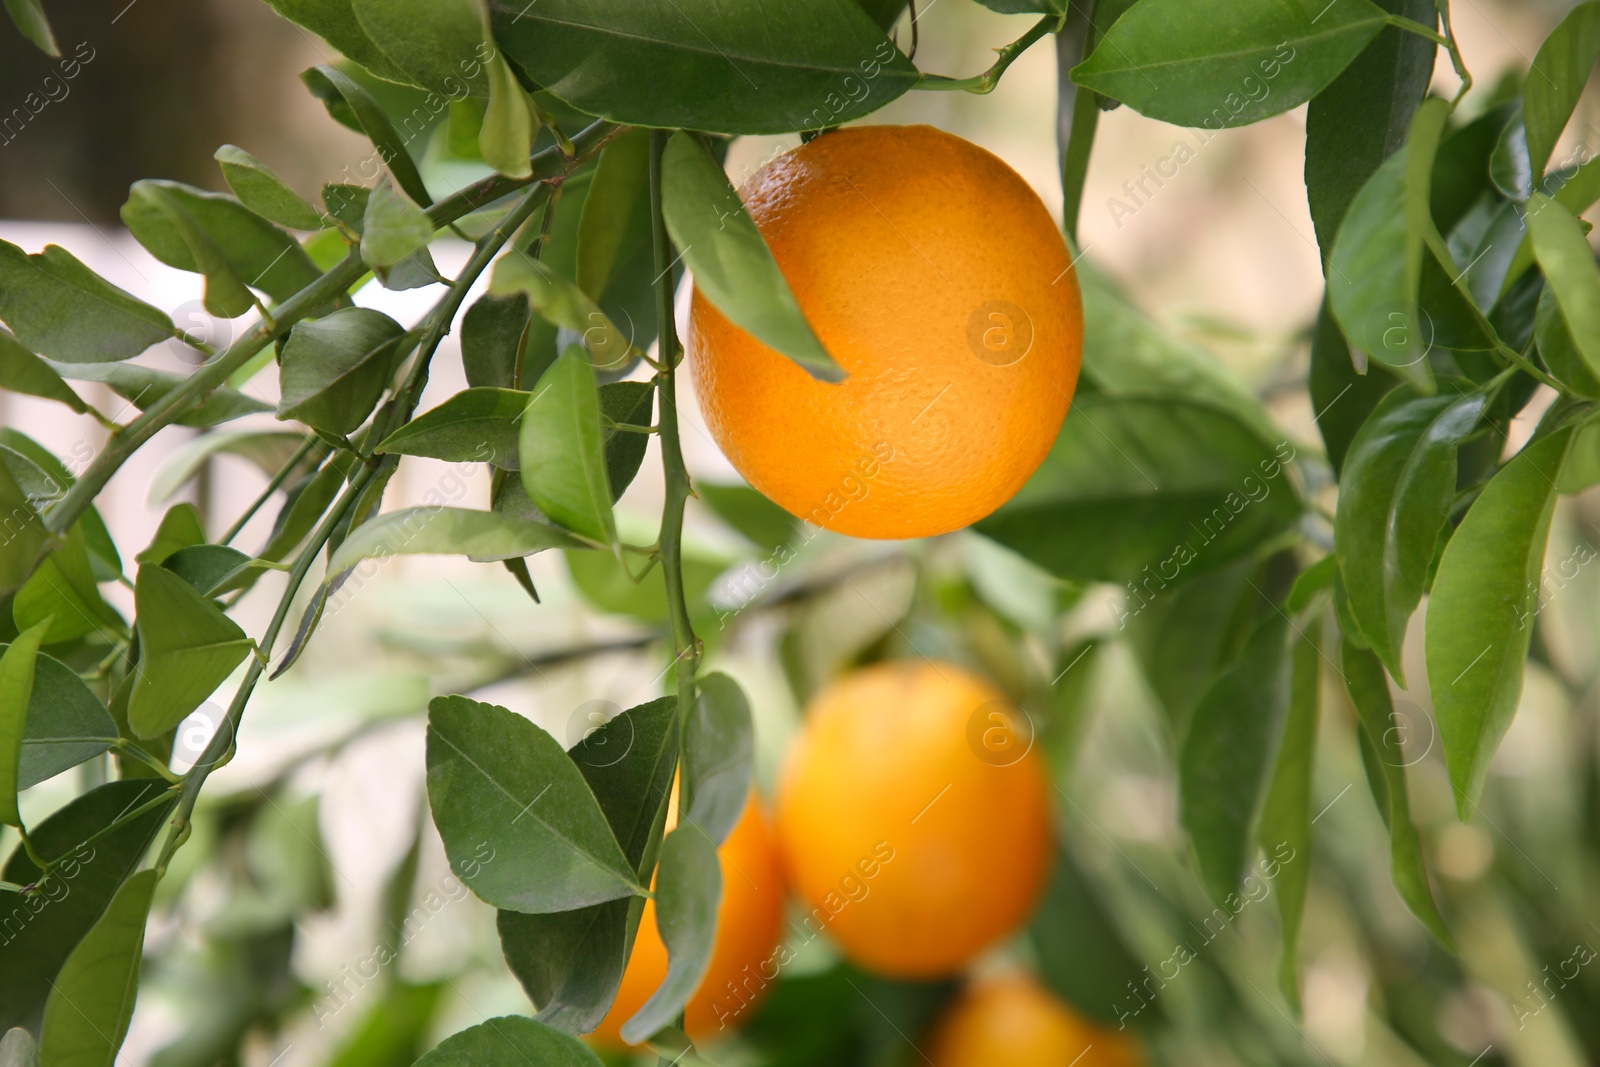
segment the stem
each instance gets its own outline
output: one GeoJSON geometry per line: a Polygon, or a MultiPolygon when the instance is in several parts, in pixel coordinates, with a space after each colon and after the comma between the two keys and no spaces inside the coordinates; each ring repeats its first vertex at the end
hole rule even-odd
{"type": "Polygon", "coordinates": [[[1453,30],[1448,0],[1436,0],[1443,30],[1442,34],[1428,26],[1400,15],[1390,15],[1388,21],[1392,25],[1425,38],[1446,49],[1461,85],[1451,103],[1453,109],[1473,86],[1473,80],[1466,66],[1453,30]]]}
{"type": "Polygon", "coordinates": [[[260,494],[218,540],[218,544],[227,545],[241,532],[244,527],[284,483],[293,472],[317,445],[317,438],[308,435],[287,462],[274,474],[260,494]]]}
{"type": "Polygon", "coordinates": [[[923,74],[915,84],[915,88],[930,90],[960,90],[982,95],[993,91],[1005,71],[1018,56],[1047,33],[1059,28],[1063,20],[1061,16],[1047,15],[1038,22],[1022,37],[997,50],[999,55],[994,64],[981,75],[963,79],[954,79],[938,75],[923,74]]]}
{"type": "MultiPolygon", "coordinates": [[[[666,131],[650,131],[650,198],[654,244],[654,266],[659,275],[656,290],[660,368],[656,375],[660,399],[658,422],[665,484],[665,498],[658,542],[674,646],[680,722],[686,721],[695,698],[700,646],[689,617],[683,578],[682,555],[682,527],[686,501],[693,491],[682,457],[674,377],[680,354],[673,312],[672,250],[662,211],[662,155],[667,139],[666,131]]],[[[692,803],[691,782],[680,780],[679,811],[687,813],[692,803]]]]}
{"type": "Polygon", "coordinates": [[[107,742],[109,748],[118,754],[137,760],[156,772],[169,783],[177,785],[182,779],[173,772],[169,766],[137,744],[120,737],[108,739],[96,739],[107,742]]]}
{"type": "Polygon", "coordinates": [[[1083,5],[1073,5],[1066,24],[1057,34],[1058,88],[1058,131],[1059,162],[1063,193],[1063,230],[1075,250],[1078,244],[1078,223],[1093,141],[1100,111],[1096,94],[1090,90],[1077,88],[1070,80],[1070,69],[1087,54],[1092,30],[1093,0],[1086,0],[1083,5]]]}
{"type": "MultiPolygon", "coordinates": [[[[277,308],[273,321],[260,323],[221,354],[201,365],[193,374],[108,440],[107,445],[72,486],[44,517],[47,529],[58,535],[70,528],[129,457],[148,439],[188,410],[193,402],[220,386],[235,371],[295,323],[340,296],[367,271],[357,245],[345,259],[277,308]]],[[[572,162],[553,148],[534,155],[531,176],[515,180],[497,174],[473,184],[427,210],[436,230],[518,189],[563,174],[572,162]]],[[[582,157],[596,150],[620,129],[608,122],[597,121],[573,139],[582,157]]]]}

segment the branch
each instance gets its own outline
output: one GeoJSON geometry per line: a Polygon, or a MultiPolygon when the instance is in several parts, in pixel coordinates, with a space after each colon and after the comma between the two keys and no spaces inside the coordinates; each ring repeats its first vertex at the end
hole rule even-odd
{"type": "Polygon", "coordinates": [[[997,50],[999,55],[994,64],[981,75],[963,79],[954,79],[939,75],[923,74],[914,85],[915,88],[929,90],[958,90],[981,94],[991,93],[1010,64],[1024,51],[1046,34],[1059,28],[1063,21],[1063,16],[1047,15],[1020,38],[997,50]]]}

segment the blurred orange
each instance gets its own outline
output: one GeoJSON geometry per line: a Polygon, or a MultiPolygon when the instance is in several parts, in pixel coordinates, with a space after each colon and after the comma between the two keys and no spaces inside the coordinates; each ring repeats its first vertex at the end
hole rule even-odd
{"type": "Polygon", "coordinates": [[[1103,1067],[1139,1067],[1143,1062],[1135,1042],[1128,1036],[1102,1028],[1078,1016],[1067,1005],[1026,974],[1014,972],[972,982],[936,1022],[923,1051],[933,1067],[1103,1067]]]}
{"type": "Polygon", "coordinates": [[[825,930],[853,962],[869,970],[905,978],[955,974],[976,954],[1015,930],[1030,914],[1046,879],[1053,847],[1047,774],[1021,714],[993,686],[951,663],[881,663],[844,677],[815,697],[786,762],[778,793],[778,834],[791,884],[812,909],[804,923],[813,936],[825,930]]]}
{"type": "MultiPolygon", "coordinates": [[[[738,821],[718,851],[722,880],[722,891],[712,956],[706,976],[686,1008],[686,1033],[697,1042],[744,1024],[776,973],[785,895],[773,830],[753,790],[738,821]]],[[[666,975],[668,956],[657,926],[654,900],[645,901],[633,949],[612,1008],[592,1034],[600,1043],[623,1048],[620,1027],[649,999],[666,975]]],[[[676,794],[666,822],[670,830],[676,823],[676,794]]]]}

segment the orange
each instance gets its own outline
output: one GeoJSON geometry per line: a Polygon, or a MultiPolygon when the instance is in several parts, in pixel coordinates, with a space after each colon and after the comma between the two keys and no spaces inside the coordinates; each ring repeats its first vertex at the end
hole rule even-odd
{"type": "Polygon", "coordinates": [[[729,321],[696,291],[685,336],[693,380],[707,427],[728,459],[749,483],[794,515],[829,530],[866,538],[909,538],[941,534],[976,522],[1010,498],[1044,459],[1059,430],[1076,385],[1082,342],[1081,299],[1064,240],[1037,194],[1001,159],[962,139],[927,126],[863,126],[829,132],[765,164],[743,187],[740,194],[819,339],[848,375],[840,384],[821,382],[729,321]]]}
{"type": "MultiPolygon", "coordinates": [[[[738,821],[718,851],[723,886],[712,956],[705,979],[686,1007],[686,1032],[696,1041],[713,1038],[750,1020],[756,1003],[777,975],[785,895],[780,864],[771,826],[753,791],[738,821]]],[[[653,899],[645,901],[635,942],[612,1008],[592,1034],[602,1043],[622,1048],[621,1027],[645,1002],[665,978],[668,956],[657,926],[653,899]]],[[[667,818],[669,828],[676,823],[675,796],[667,818]]]]}
{"type": "Polygon", "coordinates": [[[790,883],[811,909],[803,922],[811,937],[825,931],[859,966],[894,977],[931,977],[956,973],[972,957],[1024,923],[1045,882],[1052,853],[1049,786],[1043,763],[1018,712],[989,684],[951,664],[924,661],[881,664],[850,674],[815,697],[786,762],[778,792],[777,830],[790,883]]]}
{"type": "Polygon", "coordinates": [[[937,1021],[923,1050],[932,1067],[1083,1067],[1140,1067],[1142,1061],[1132,1037],[1090,1023],[1024,973],[1011,973],[976,982],[963,991],[937,1021]]]}

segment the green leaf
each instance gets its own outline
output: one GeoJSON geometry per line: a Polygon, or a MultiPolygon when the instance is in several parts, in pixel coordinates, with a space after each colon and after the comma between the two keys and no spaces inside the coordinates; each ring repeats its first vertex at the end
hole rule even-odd
{"type": "Polygon", "coordinates": [[[681,762],[685,793],[692,798],[684,822],[698,827],[718,846],[726,839],[749,800],[754,756],[753,728],[748,700],[736,681],[720,672],[704,676],[699,682],[700,694],[686,722],[681,762]]]}
{"type": "Polygon", "coordinates": [[[369,37],[356,17],[351,0],[267,0],[283,17],[321,36],[338,51],[373,74],[388,81],[406,84],[411,80],[369,37]]]}
{"type": "Polygon", "coordinates": [[[515,292],[508,295],[484,294],[469,307],[462,320],[460,346],[465,377],[470,387],[518,388],[525,336],[533,313],[527,295],[522,292],[515,292]]]}
{"type": "Polygon", "coordinates": [[[291,188],[273,171],[249,152],[237,146],[229,144],[221,147],[214,154],[227,184],[241,203],[247,208],[268,221],[296,230],[319,230],[323,225],[323,215],[291,188]]]}
{"type": "Polygon", "coordinates": [[[504,388],[468,388],[406,424],[378,444],[376,452],[430,457],[451,462],[487,462],[505,469],[518,469],[519,422],[527,406],[530,393],[504,388]]]}
{"type": "Polygon", "coordinates": [[[430,804],[454,872],[483,900],[503,909],[539,913],[569,910],[640,894],[635,875],[582,774],[556,741],[533,723],[503,708],[451,695],[430,702],[427,748],[427,779],[430,804]]]}
{"type": "MultiPolygon", "coordinates": [[[[1138,984],[1146,977],[1142,962],[1134,953],[1106,901],[1080,864],[1065,849],[1060,851],[1042,900],[1029,925],[1028,934],[1037,954],[1041,979],[1076,1010],[1104,1024],[1117,1023],[1118,1005],[1128,998],[1128,982],[1138,984]]],[[[1151,1001],[1150,1022],[1162,1015],[1159,999],[1151,1001]]]]}
{"type": "Polygon", "coordinates": [[[550,324],[576,332],[596,369],[615,370],[626,367],[633,354],[631,341],[591,298],[547,263],[513,250],[496,262],[489,289],[495,295],[525,294],[533,310],[550,324]]]}
{"type": "Polygon", "coordinates": [[[575,1067],[603,1067],[601,1060],[578,1039],[532,1019],[520,1016],[502,1016],[461,1031],[447,1038],[437,1047],[416,1061],[415,1067],[575,1067]]]}
{"type": "Polygon", "coordinates": [[[19,769],[26,718],[33,692],[36,659],[50,621],[48,619],[24,631],[0,654],[0,823],[20,827],[22,823],[16,800],[19,789],[19,769]]]}
{"type": "Polygon", "coordinates": [[[204,596],[213,597],[226,590],[235,580],[254,569],[270,567],[267,562],[255,559],[236,549],[222,545],[203,544],[179,548],[161,564],[190,584],[204,596]]]}
{"type": "MultiPolygon", "coordinates": [[[[363,186],[344,183],[335,183],[322,186],[321,196],[328,213],[331,217],[359,234],[365,220],[365,209],[372,190],[363,186]]],[[[348,247],[341,235],[340,240],[340,259],[348,247]]]]}
{"type": "Polygon", "coordinates": [[[51,56],[57,56],[61,54],[39,0],[5,0],[5,7],[11,19],[21,33],[40,50],[51,56]]]}
{"type": "Polygon", "coordinates": [[[331,576],[344,572],[365,559],[383,559],[398,555],[428,554],[465,555],[477,563],[522,557],[551,548],[576,548],[582,545],[555,527],[494,512],[435,506],[418,506],[382,514],[354,529],[329,560],[327,573],[331,576]]]}
{"type": "MultiPolygon", "coordinates": [[[[99,364],[78,364],[56,363],[51,367],[69,379],[102,383],[113,392],[141,410],[154,406],[169,393],[187,380],[187,376],[129,363],[99,364]]],[[[219,386],[174,421],[179,425],[195,428],[205,428],[248,415],[272,410],[271,405],[233,389],[219,386]]]]}
{"type": "Polygon", "coordinates": [[[0,1067],[39,1067],[38,1050],[33,1038],[27,1030],[20,1027],[13,1027],[0,1038],[0,1067]]]}
{"type": "Polygon", "coordinates": [[[541,378],[525,410],[520,435],[521,480],[530,500],[551,520],[594,542],[611,545],[617,539],[611,493],[606,466],[598,395],[592,366],[574,348],[568,348],[541,378]]]}
{"type": "Polygon", "coordinates": [[[1387,806],[1379,806],[1390,834],[1392,876],[1399,895],[1413,913],[1446,948],[1455,951],[1453,939],[1435,901],[1425,867],[1420,838],[1410,812],[1406,773],[1408,757],[1401,743],[1406,725],[1396,723],[1389,687],[1378,657],[1345,641],[1342,653],[1342,671],[1352,704],[1356,710],[1364,736],[1380,766],[1387,806]]]}
{"type": "Polygon", "coordinates": [[[1580,352],[1558,305],[1554,288],[1547,284],[1542,290],[1536,307],[1534,329],[1540,357],[1550,372],[1575,394],[1588,398],[1600,398],[1600,378],[1580,352]]]}
{"type": "MultiPolygon", "coordinates": [[[[201,274],[205,279],[203,306],[208,313],[221,318],[234,318],[247,314],[254,305],[254,297],[229,258],[177,197],[157,183],[141,180],[130,189],[130,197],[124,207],[124,218],[137,218],[139,229],[134,235],[151,234],[158,226],[170,227],[187,253],[188,268],[201,274]]],[[[170,236],[163,236],[163,243],[171,240],[170,236]]]]}
{"type": "Polygon", "coordinates": [[[176,726],[210,696],[250,653],[252,643],[241,628],[185,580],[158,564],[141,565],[135,584],[138,636],[141,652],[140,670],[130,696],[127,715],[130,729],[139,738],[157,737],[176,726]]]}
{"type": "Polygon", "coordinates": [[[135,556],[136,563],[162,563],[173,553],[181,548],[203,544],[207,541],[197,508],[192,503],[182,502],[168,507],[150,544],[135,556]]]}
{"type": "Polygon", "coordinates": [[[35,658],[34,674],[21,743],[17,777],[17,789],[28,789],[105,751],[108,747],[108,739],[117,735],[116,724],[107,710],[75,671],[50,656],[40,653],[35,658]]]}
{"type": "Polygon", "coordinates": [[[919,75],[854,0],[814,0],[804,6],[728,6],[712,0],[677,0],[677,6],[653,4],[647,0],[543,0],[533,9],[515,0],[493,0],[493,33],[513,62],[556,97],[582,111],[625,124],[743,134],[822,129],[866,115],[910,89],[919,75]]]}
{"type": "Polygon", "coordinates": [[[1336,474],[1341,472],[1351,442],[1378,402],[1401,381],[1395,374],[1379,364],[1367,363],[1364,374],[1357,373],[1350,349],[1325,297],[1321,305],[1311,338],[1308,392],[1315,413],[1315,420],[1330,462],[1336,474]]]}
{"type": "Polygon", "coordinates": [[[1077,397],[1047,458],[1012,500],[973,528],[1059,576],[1078,580],[1147,581],[1157,590],[1245,555],[1291,526],[1302,508],[1283,468],[1296,454],[1286,440],[1273,449],[1233,416],[1213,407],[1175,398],[1090,396],[1077,397]]]}
{"type": "Polygon", "coordinates": [[[1508,200],[1520,202],[1527,200],[1534,187],[1535,177],[1529,162],[1526,128],[1520,110],[1503,127],[1490,157],[1489,173],[1492,183],[1508,200]]]}
{"type": "Polygon", "coordinates": [[[1332,311],[1350,344],[1380,363],[1399,369],[1416,367],[1425,356],[1433,335],[1418,314],[1418,295],[1421,288],[1426,235],[1433,224],[1429,215],[1430,191],[1428,179],[1449,106],[1443,99],[1430,98],[1417,110],[1407,145],[1391,155],[1373,174],[1353,200],[1334,241],[1327,268],[1328,295],[1332,311]]]}
{"type": "Polygon", "coordinates": [[[1300,1013],[1298,950],[1300,931],[1310,880],[1312,843],[1311,801],[1316,749],[1322,652],[1318,646],[1317,624],[1313,620],[1306,631],[1291,635],[1289,699],[1286,720],[1262,814],[1258,837],[1263,850],[1280,865],[1275,885],[1282,930],[1279,985],[1287,1001],[1300,1013]]]}
{"type": "MultiPolygon", "coordinates": [[[[171,499],[216,456],[231,455],[249,461],[269,477],[277,473],[306,440],[303,434],[291,431],[236,430],[209,433],[197,437],[172,451],[150,483],[147,500],[157,505],[171,499]]],[[[318,454],[314,452],[303,461],[305,467],[314,464],[318,454]]]]}
{"type": "Polygon", "coordinates": [[[758,491],[746,485],[722,485],[696,480],[695,489],[701,501],[721,519],[759,547],[774,551],[790,542],[798,528],[798,520],[758,491]]]}
{"type": "Polygon", "coordinates": [[[1492,756],[1515,714],[1522,685],[1549,526],[1557,496],[1555,484],[1573,435],[1570,425],[1531,443],[1504,465],[1475,500],[1446,547],[1435,576],[1426,617],[1426,662],[1431,694],[1459,814],[1464,821],[1476,807],[1492,756]]]}
{"type": "MultiPolygon", "coordinates": [[[[1325,258],[1331,251],[1335,236],[1353,198],[1381,163],[1404,144],[1408,127],[1428,87],[1438,46],[1422,36],[1393,26],[1382,29],[1344,71],[1312,99],[1307,112],[1305,182],[1316,236],[1325,258]]],[[[1432,27],[1438,16],[1431,0],[1379,0],[1379,7],[1432,27]]]]}
{"type": "Polygon", "coordinates": [[[593,179],[582,207],[578,229],[576,280],[580,289],[597,302],[602,297],[618,265],[618,259],[636,213],[649,212],[649,131],[639,129],[624,132],[607,145],[600,154],[593,179]]]}
{"type": "Polygon", "coordinates": [[[0,528],[5,536],[0,542],[0,597],[22,587],[32,572],[36,561],[49,542],[48,532],[6,464],[0,462],[0,528]]]}
{"type": "Polygon", "coordinates": [[[21,903],[25,917],[0,945],[0,1027],[23,1026],[37,1030],[52,984],[71,953],[101,916],[113,896],[136,869],[155,835],[163,826],[175,800],[164,781],[129,779],[105,784],[81,795],[32,829],[31,840],[35,853],[53,867],[48,879],[19,845],[0,872],[0,878],[18,885],[37,884],[37,895],[21,903]],[[153,803],[151,809],[134,815],[140,807],[153,803]],[[166,794],[168,803],[156,803],[166,794]]]}
{"type": "Polygon", "coordinates": [[[1396,678],[1404,682],[1401,648],[1409,620],[1426,588],[1440,533],[1449,517],[1457,486],[1457,449],[1478,425],[1488,396],[1459,379],[1433,397],[1420,397],[1407,388],[1393,391],[1381,402],[1356,437],[1346,458],[1335,522],[1335,546],[1351,612],[1366,639],[1396,678]]]}
{"type": "Polygon", "coordinates": [[[493,45],[485,40],[487,29],[482,0],[352,0],[350,5],[364,33],[416,84],[454,100],[468,92],[481,97],[487,90],[482,67],[493,45]]]}
{"type": "Polygon", "coordinates": [[[1327,87],[1385,25],[1387,13],[1367,0],[1344,0],[1331,6],[1316,0],[1142,0],[1114,24],[1088,58],[1071,70],[1072,81],[1129,105],[1142,114],[1179,125],[1215,129],[1248,124],[1294,108],[1327,87]]]}
{"type": "MultiPolygon", "coordinates": [[[[341,71],[329,65],[317,65],[302,72],[301,79],[311,92],[326,105],[335,118],[339,118],[338,109],[346,109],[373,144],[397,184],[419,205],[429,208],[433,202],[402,137],[398,134],[380,106],[367,91],[341,71]]],[[[339,213],[330,202],[329,210],[339,218],[339,213]]]]}
{"type": "Polygon", "coordinates": [[[745,209],[721,165],[694,136],[680,131],[669,140],[662,158],[662,211],[668,232],[693,275],[697,290],[733,323],[793,361],[818,380],[835,382],[846,376],[814,333],[757,227],[745,209]]]}
{"type": "Polygon", "coordinates": [[[390,378],[404,327],[382,312],[364,308],[344,308],[318,319],[295,324],[281,352],[279,418],[299,420],[315,428],[342,434],[352,432],[367,419],[390,378]]]}
{"type": "Polygon", "coordinates": [[[204,272],[210,285],[229,283],[225,270],[244,285],[265,292],[275,300],[286,300],[318,279],[320,273],[293,237],[259,216],[232,196],[204,191],[178,182],[146,180],[134,184],[120,216],[138,241],[160,261],[179,270],[204,272]]]}
{"type": "Polygon", "coordinates": [[[656,883],[656,918],[660,935],[669,955],[666,977],[637,1013],[623,1023],[620,1036],[629,1043],[639,1043],[672,1023],[698,988],[708,969],[714,940],[722,879],[715,844],[694,824],[682,824],[663,839],[656,883]]]}
{"type": "Polygon", "coordinates": [[[1591,372],[1600,375],[1600,267],[1576,218],[1564,206],[1541,194],[1534,194],[1529,200],[1525,217],[1530,231],[1534,254],[1566,322],[1569,336],[1591,372]]]}
{"type": "Polygon", "coordinates": [[[29,255],[11,243],[0,240],[0,317],[24,346],[40,355],[71,363],[93,363],[125,360],[176,334],[169,316],[99,277],[63,248],[48,244],[41,253],[29,255]]]}
{"type": "Polygon", "coordinates": [[[484,161],[502,175],[523,180],[532,174],[530,156],[533,143],[539,131],[528,97],[501,51],[496,51],[488,65],[489,99],[477,140],[479,151],[484,161]]]}
{"type": "Polygon", "coordinates": [[[373,267],[391,267],[401,262],[414,253],[427,247],[434,235],[434,226],[426,213],[385,179],[379,183],[369,196],[364,213],[361,241],[363,258],[373,267]]]}
{"type": "Polygon", "coordinates": [[[10,392],[35,396],[59,402],[81,414],[88,413],[90,408],[48,363],[26,349],[8,331],[0,330],[0,387],[10,392]]]}
{"type": "Polygon", "coordinates": [[[69,956],[51,990],[43,1020],[40,1053],[42,1067],[114,1067],[133,1014],[142,959],[146,924],[159,875],[155,870],[144,870],[132,876],[117,892],[104,913],[69,956]]]}
{"type": "MultiPolygon", "coordinates": [[[[606,471],[613,502],[619,500],[640,470],[648,448],[649,435],[631,430],[624,430],[608,424],[603,431],[606,471]]],[[[651,416],[654,396],[654,381],[639,382],[623,381],[599,386],[601,415],[612,422],[635,426],[647,424],[651,416]]]]}
{"type": "Polygon", "coordinates": [[[1257,841],[1256,827],[1289,701],[1289,684],[1286,656],[1287,618],[1274,610],[1254,629],[1239,662],[1214,682],[1194,710],[1179,760],[1179,820],[1193,842],[1202,880],[1219,904],[1234,893],[1257,841]]]}
{"type": "Polygon", "coordinates": [[[1558,140],[1572,113],[1600,55],[1600,3],[1592,1],[1575,6],[1544,42],[1535,57],[1523,86],[1523,111],[1528,159],[1534,171],[1542,173],[1558,140]]]}
{"type": "Polygon", "coordinates": [[[84,524],[80,521],[74,525],[65,538],[39,565],[27,582],[17,591],[12,607],[12,615],[19,629],[25,629],[50,619],[51,623],[45,638],[46,645],[75,640],[91,633],[99,633],[112,641],[126,630],[124,620],[100,595],[87,546],[84,524]]]}
{"type": "MultiPolygon", "coordinates": [[[[622,976],[632,929],[639,919],[640,899],[610,901],[575,911],[538,915],[501,910],[496,920],[506,962],[539,1010],[539,1019],[574,1033],[591,1031],[609,1011],[622,976]]],[[[627,710],[597,725],[575,715],[568,732],[585,731],[568,754],[589,784],[630,865],[643,883],[655,865],[650,842],[659,840],[676,765],[677,747],[676,698],[667,697],[627,710]]]]}

